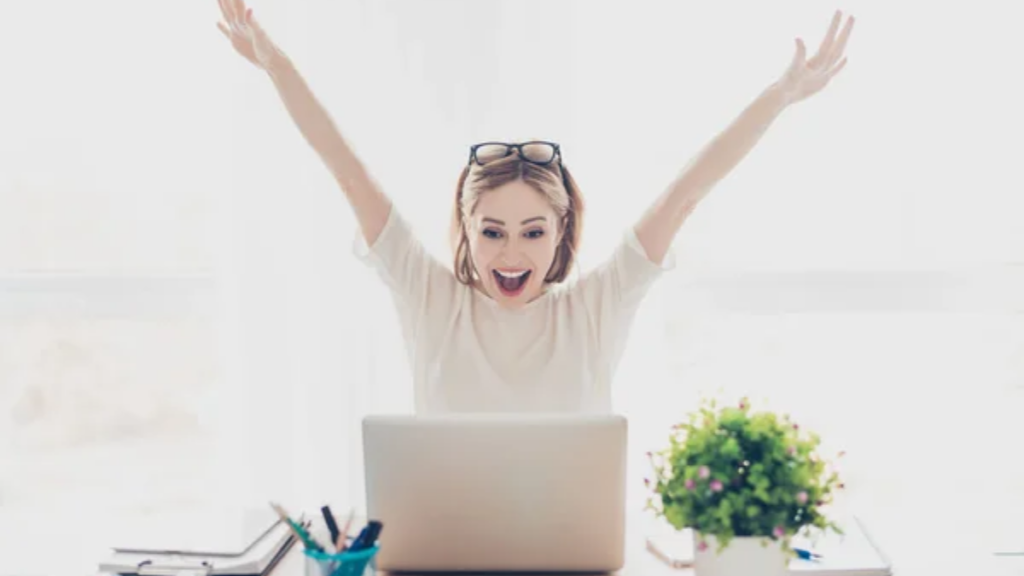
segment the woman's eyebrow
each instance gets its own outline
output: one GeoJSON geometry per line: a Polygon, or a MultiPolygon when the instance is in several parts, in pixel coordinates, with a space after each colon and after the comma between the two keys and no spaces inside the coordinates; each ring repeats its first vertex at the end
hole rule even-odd
{"type": "MultiPolygon", "coordinates": [[[[497,224],[502,226],[506,225],[504,221],[489,217],[483,217],[481,222],[489,222],[497,224]]],[[[534,221],[546,221],[546,218],[543,216],[535,216],[522,221],[521,226],[534,221]]]]}

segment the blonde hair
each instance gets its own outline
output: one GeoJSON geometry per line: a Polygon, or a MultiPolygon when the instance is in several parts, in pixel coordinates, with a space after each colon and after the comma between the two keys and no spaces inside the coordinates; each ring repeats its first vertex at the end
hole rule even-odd
{"type": "Polygon", "coordinates": [[[565,281],[575,262],[581,233],[584,210],[583,199],[573,178],[566,168],[554,162],[545,167],[525,161],[517,154],[512,154],[507,157],[480,166],[475,164],[464,168],[458,180],[451,225],[451,238],[454,255],[454,270],[457,280],[467,285],[473,285],[479,280],[470,255],[467,225],[481,195],[494,190],[510,182],[521,180],[545,197],[558,217],[560,240],[550,269],[544,280],[547,284],[565,281]]]}

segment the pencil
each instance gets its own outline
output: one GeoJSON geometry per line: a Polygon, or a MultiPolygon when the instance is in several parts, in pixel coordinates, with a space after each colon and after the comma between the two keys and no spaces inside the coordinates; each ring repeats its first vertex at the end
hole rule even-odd
{"type": "Polygon", "coordinates": [[[355,507],[351,508],[345,525],[339,535],[335,546],[338,551],[344,551],[347,547],[346,538],[354,519],[355,511],[355,507]]]}
{"type": "Polygon", "coordinates": [[[280,517],[291,529],[304,544],[306,548],[323,552],[326,549],[316,541],[308,532],[292,519],[283,508],[278,504],[271,502],[270,505],[280,517]]]}

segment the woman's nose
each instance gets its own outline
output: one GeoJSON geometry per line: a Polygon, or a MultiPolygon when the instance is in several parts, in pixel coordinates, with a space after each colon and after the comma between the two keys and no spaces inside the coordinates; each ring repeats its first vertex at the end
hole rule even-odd
{"type": "Polygon", "coordinates": [[[501,256],[506,265],[513,265],[518,264],[520,257],[520,252],[518,246],[514,240],[510,240],[503,248],[501,252],[501,256]]]}

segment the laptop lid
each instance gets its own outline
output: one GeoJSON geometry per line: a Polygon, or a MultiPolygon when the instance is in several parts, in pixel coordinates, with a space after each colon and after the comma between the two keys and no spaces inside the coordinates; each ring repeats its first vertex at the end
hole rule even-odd
{"type": "Polygon", "coordinates": [[[384,523],[377,563],[379,570],[604,571],[618,570],[624,564],[627,422],[619,415],[489,415],[369,416],[363,422],[367,515],[384,523]]]}

